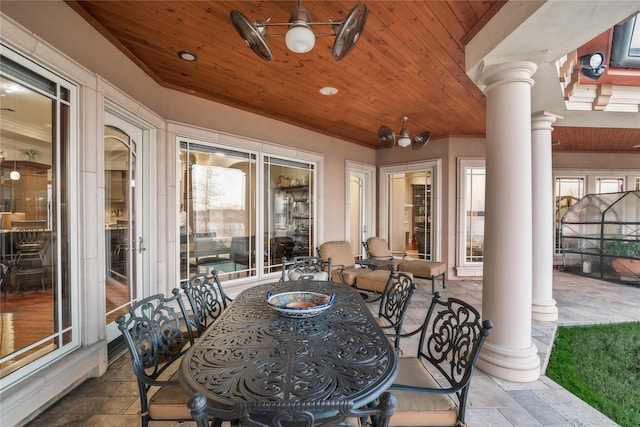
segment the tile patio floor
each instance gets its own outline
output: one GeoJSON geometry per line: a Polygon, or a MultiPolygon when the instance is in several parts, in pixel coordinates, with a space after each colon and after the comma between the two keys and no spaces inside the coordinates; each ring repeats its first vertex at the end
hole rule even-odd
{"type": "MultiPolygon", "coordinates": [[[[470,426],[478,427],[501,426],[509,427],[540,426],[551,427],[580,426],[615,426],[615,423],[568,392],[544,375],[537,381],[529,383],[515,383],[494,378],[476,369],[473,378],[468,404],[467,421],[470,426]]],[[[544,322],[534,321],[532,325],[532,338],[539,351],[543,374],[548,360],[550,347],[557,325],[576,325],[600,323],[640,321],[640,288],[595,280],[556,271],[554,275],[554,288],[553,295],[559,309],[559,322],[544,322]]],[[[27,426],[83,426],[100,427],[139,426],[137,388],[127,355],[113,361],[104,377],[89,379],[36,418],[27,426]]],[[[448,282],[444,296],[454,296],[470,302],[480,308],[482,281],[448,282]]],[[[423,317],[431,297],[430,286],[421,286],[414,296],[405,324],[409,327],[423,317]]],[[[150,422],[151,427],[181,425],[175,422],[150,422]]],[[[181,426],[188,427],[194,424],[185,421],[181,426]]],[[[403,341],[403,349],[412,344],[403,341]]]]}

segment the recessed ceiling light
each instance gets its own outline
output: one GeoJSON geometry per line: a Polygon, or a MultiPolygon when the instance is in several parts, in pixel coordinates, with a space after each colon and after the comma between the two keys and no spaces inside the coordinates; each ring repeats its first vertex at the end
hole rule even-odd
{"type": "Polygon", "coordinates": [[[198,58],[197,57],[195,54],[185,50],[183,50],[178,52],[178,56],[182,59],[186,61],[194,61],[198,58]]]}
{"type": "Polygon", "coordinates": [[[334,87],[324,87],[319,90],[319,92],[322,94],[328,96],[334,95],[338,93],[338,89],[334,87]]]}

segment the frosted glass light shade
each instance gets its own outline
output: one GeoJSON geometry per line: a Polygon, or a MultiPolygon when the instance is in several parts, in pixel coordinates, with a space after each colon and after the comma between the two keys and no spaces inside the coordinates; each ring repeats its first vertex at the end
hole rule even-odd
{"type": "Polygon", "coordinates": [[[20,180],[21,176],[19,171],[15,170],[12,170],[9,175],[11,180],[20,180]]]}
{"type": "Polygon", "coordinates": [[[411,138],[408,136],[400,136],[402,137],[398,138],[398,145],[404,148],[405,147],[409,146],[411,143],[411,138]]]}
{"type": "Polygon", "coordinates": [[[285,36],[285,42],[287,47],[292,51],[296,53],[305,53],[310,51],[315,46],[315,36],[311,29],[307,26],[291,26],[285,36]]]}

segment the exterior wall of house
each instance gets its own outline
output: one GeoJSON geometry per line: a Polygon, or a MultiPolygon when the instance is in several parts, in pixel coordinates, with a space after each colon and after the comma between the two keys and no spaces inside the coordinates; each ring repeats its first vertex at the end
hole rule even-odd
{"type": "Polygon", "coordinates": [[[275,146],[281,146],[285,155],[299,150],[316,153],[321,156],[318,209],[318,237],[319,241],[344,239],[346,161],[351,160],[374,165],[376,151],[270,119],[161,87],[112,45],[62,1],[30,2],[2,1],[0,13],[2,41],[80,86],[79,146],[78,175],[81,190],[76,201],[78,217],[78,244],[81,249],[81,258],[77,280],[80,294],[82,346],[60,360],[0,391],[2,406],[0,425],[22,425],[86,378],[103,374],[107,366],[107,346],[104,327],[104,245],[100,238],[104,233],[104,176],[100,152],[102,148],[104,102],[108,100],[132,113],[155,129],[152,165],[154,172],[155,254],[152,267],[155,277],[150,292],[164,292],[174,287],[171,277],[175,277],[175,252],[169,247],[176,230],[177,218],[175,181],[177,158],[175,141],[167,130],[170,123],[182,123],[207,130],[213,135],[217,132],[239,135],[246,141],[253,139],[275,146]],[[331,198],[322,196],[329,191],[331,198]]]}

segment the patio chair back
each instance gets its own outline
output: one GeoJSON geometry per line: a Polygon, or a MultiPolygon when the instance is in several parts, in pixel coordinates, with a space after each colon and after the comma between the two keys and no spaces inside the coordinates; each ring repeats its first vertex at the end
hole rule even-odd
{"type": "Polygon", "coordinates": [[[329,274],[331,270],[331,260],[324,262],[320,257],[306,256],[299,256],[294,258],[290,261],[283,257],[283,266],[282,275],[280,281],[283,282],[289,280],[295,281],[298,280],[317,280],[324,281],[331,280],[331,276],[329,274]]]}
{"type": "MultiPolygon", "coordinates": [[[[384,291],[381,297],[378,317],[382,320],[381,325],[383,329],[393,329],[396,336],[401,333],[402,325],[412,296],[416,288],[413,278],[410,274],[396,272],[391,274],[384,291]]],[[[400,337],[395,337],[395,347],[399,348],[400,337]]]]}
{"type": "Polygon", "coordinates": [[[188,323],[197,330],[198,337],[207,329],[209,325],[219,317],[227,306],[225,296],[216,271],[214,270],[210,273],[203,273],[192,276],[187,283],[182,286],[190,305],[192,312],[192,316],[188,318],[188,323]]]}
{"type": "Polygon", "coordinates": [[[424,426],[423,419],[439,420],[436,425],[464,425],[466,405],[471,378],[479,353],[493,325],[489,320],[482,321],[479,312],[469,304],[456,298],[440,300],[440,293],[435,293],[422,326],[414,332],[399,335],[406,336],[421,333],[416,357],[401,358],[399,373],[394,383],[391,387],[399,402],[394,416],[390,422],[390,426],[424,426]],[[451,398],[456,397],[457,403],[451,398]]]}
{"type": "Polygon", "coordinates": [[[181,421],[190,419],[190,414],[186,405],[189,398],[181,389],[175,374],[170,378],[160,377],[185,353],[187,348],[195,342],[190,328],[185,325],[187,313],[178,288],[174,289],[173,295],[169,297],[159,294],[142,299],[134,305],[126,316],[119,316],[116,320],[132,359],[133,371],[137,379],[140,398],[142,425],[146,427],[150,420],[174,420],[181,421]],[[158,387],[157,392],[150,394],[151,387],[158,387]]]}

